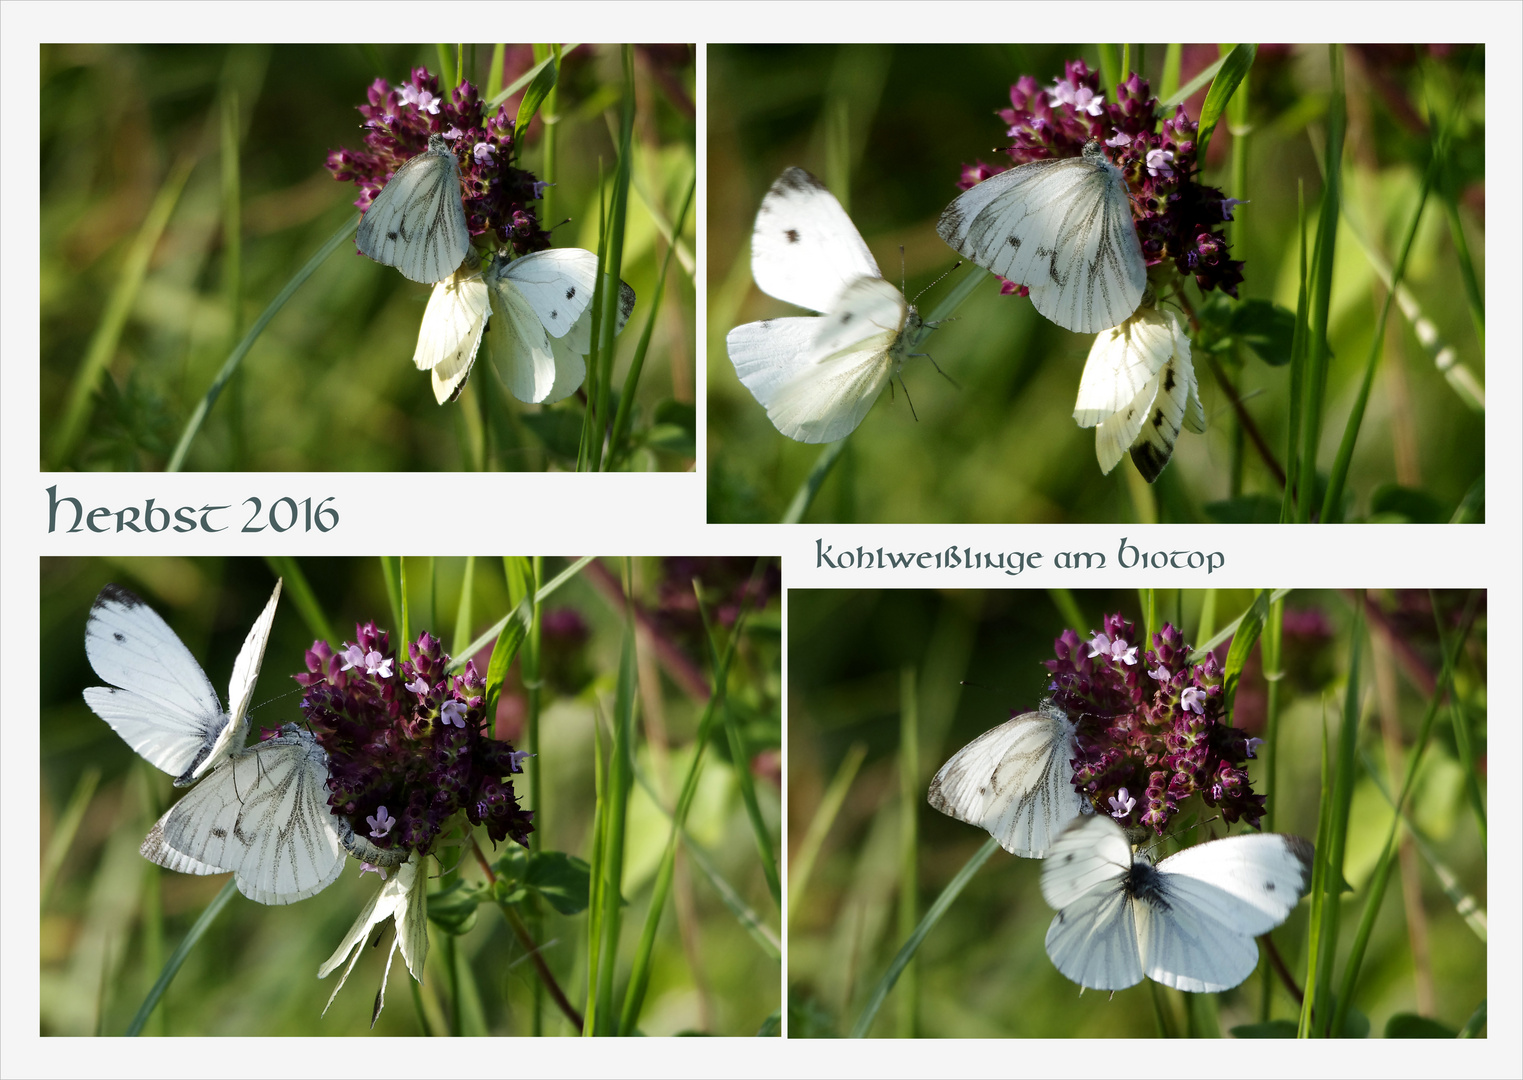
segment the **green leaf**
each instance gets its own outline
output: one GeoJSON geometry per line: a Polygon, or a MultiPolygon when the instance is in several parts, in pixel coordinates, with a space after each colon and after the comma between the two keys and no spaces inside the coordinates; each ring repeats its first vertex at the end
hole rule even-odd
{"type": "Polygon", "coordinates": [[[1283,366],[1290,362],[1295,328],[1295,313],[1268,300],[1250,299],[1233,306],[1227,322],[1227,329],[1244,343],[1264,362],[1272,366],[1283,366]]]}
{"type": "Polygon", "coordinates": [[[1233,637],[1223,669],[1224,675],[1224,711],[1230,723],[1235,695],[1242,671],[1268,617],[1271,600],[1269,590],[1261,590],[1247,613],[1243,616],[1233,637]]]}
{"type": "Polygon", "coordinates": [[[1433,1019],[1414,1014],[1400,1013],[1392,1015],[1385,1026],[1384,1038],[1433,1038],[1452,1039],[1458,1037],[1458,1031],[1433,1019]]]}
{"type": "Polygon", "coordinates": [[[1202,167],[1206,160],[1209,141],[1214,129],[1239,85],[1247,75],[1253,63],[1256,53],[1256,44],[1238,44],[1222,63],[1203,104],[1198,129],[1196,159],[1202,167]]]}
{"type": "Polygon", "coordinates": [[[479,903],[486,898],[486,890],[461,880],[457,880],[449,886],[437,892],[429,893],[427,898],[428,918],[445,933],[458,936],[467,933],[474,925],[479,903]]]}
{"type": "Polygon", "coordinates": [[[757,1033],[757,1037],[778,1037],[781,1033],[781,1009],[774,1011],[766,1017],[757,1033]]]}
{"type": "Polygon", "coordinates": [[[690,457],[696,454],[696,412],[694,404],[668,400],[662,402],[656,407],[652,426],[645,434],[644,443],[654,449],[690,457]]]}
{"type": "Polygon", "coordinates": [[[525,883],[542,896],[555,910],[564,915],[576,915],[589,906],[590,881],[590,865],[584,860],[564,852],[541,852],[530,855],[525,883]]]}
{"type": "MultiPolygon", "coordinates": [[[[547,62],[539,70],[522,98],[515,123],[514,141],[516,146],[520,143],[528,126],[539,108],[556,84],[558,73],[557,65],[553,62],[547,62]]],[[[553,61],[553,56],[547,59],[553,61]]]]}

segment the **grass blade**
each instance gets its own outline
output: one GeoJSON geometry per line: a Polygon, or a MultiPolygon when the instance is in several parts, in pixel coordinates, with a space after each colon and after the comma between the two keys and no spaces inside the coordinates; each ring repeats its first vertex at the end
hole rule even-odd
{"type": "Polygon", "coordinates": [[[514,137],[515,147],[520,144],[529,125],[542,104],[557,84],[558,74],[558,66],[553,55],[538,66],[538,70],[521,101],[515,122],[514,137]]]}
{"type": "Polygon", "coordinates": [[[73,381],[63,419],[53,445],[51,467],[57,469],[67,467],[88,419],[97,383],[116,349],[147,272],[149,263],[195,164],[195,158],[188,154],[178,159],[159,191],[129,250],[100,322],[93,335],[80,368],[73,381]]]}
{"type": "Polygon", "coordinates": [[[866,1036],[885,998],[929,932],[940,920],[972,877],[999,847],[998,841],[991,836],[978,850],[945,888],[902,947],[873,991],[852,1029],[850,1037],[861,1038],[866,1036]]]}
{"type": "MultiPolygon", "coordinates": [[[[1249,612],[1245,612],[1211,637],[1208,641],[1198,645],[1189,657],[1189,662],[1193,664],[1202,662],[1207,654],[1219,645],[1235,635],[1244,618],[1248,617],[1249,612]]],[[[1291,589],[1277,589],[1270,593],[1270,601],[1275,602],[1280,600],[1290,593],[1291,589]]]]}
{"type": "Polygon", "coordinates": [[[1258,594],[1249,610],[1240,619],[1223,667],[1224,711],[1228,724],[1232,723],[1234,698],[1242,671],[1254,646],[1258,640],[1269,614],[1270,594],[1267,589],[1258,594]]]}
{"type": "Polygon", "coordinates": [[[53,884],[64,858],[71,847],[86,810],[99,782],[101,774],[99,767],[92,765],[85,769],[78,780],[67,805],[54,828],[43,858],[40,883],[40,908],[46,909],[53,884]]]}
{"type": "Polygon", "coordinates": [[[600,1017],[594,1033],[607,1035],[616,1033],[616,1019],[613,1009],[613,985],[621,926],[622,879],[629,798],[632,786],[634,713],[637,688],[635,669],[635,626],[632,613],[627,608],[614,707],[614,731],[608,775],[608,795],[603,857],[605,884],[598,994],[600,1017]]]}
{"type": "Polygon", "coordinates": [[[856,742],[847,750],[814,815],[791,863],[788,899],[789,912],[796,911],[804,894],[823,843],[867,754],[866,743],[856,742]]]}
{"type": "MultiPolygon", "coordinates": [[[[462,669],[466,661],[487,645],[494,642],[511,621],[520,620],[526,630],[532,619],[529,613],[519,611],[525,606],[521,604],[474,640],[464,649],[454,654],[448,670],[452,672],[462,669]]],[[[541,588],[534,596],[534,604],[541,604],[583,569],[596,556],[586,556],[577,560],[568,568],[541,588]]]]}
{"type": "Polygon", "coordinates": [[[361,215],[356,211],[291,279],[254,323],[226,360],[205,395],[192,414],[165,470],[173,473],[180,470],[190,447],[214,404],[250,349],[283,306],[297,290],[342,242],[354,234],[361,215]]]}
{"type": "Polygon", "coordinates": [[[1314,476],[1314,462],[1312,472],[1308,473],[1302,460],[1301,426],[1305,409],[1305,363],[1308,328],[1309,294],[1308,255],[1306,245],[1307,220],[1303,184],[1298,180],[1298,213],[1297,220],[1299,265],[1297,306],[1292,342],[1288,381],[1286,483],[1282,498],[1280,524],[1291,523],[1299,520],[1300,506],[1310,499],[1314,484],[1306,478],[1314,476]]]}
{"type": "Polygon", "coordinates": [[[1253,44],[1238,44],[1223,60],[1203,103],[1198,125],[1196,160],[1202,163],[1206,161],[1207,149],[1210,139],[1219,120],[1225,111],[1239,85],[1247,76],[1255,59],[1257,46],[1253,44]]]}
{"type": "Polygon", "coordinates": [[[459,655],[462,649],[469,640],[470,627],[472,620],[474,569],[475,556],[467,556],[465,559],[460,597],[458,602],[451,649],[451,656],[459,655]]]}
{"type": "MultiPolygon", "coordinates": [[[[916,927],[918,904],[918,810],[924,799],[923,788],[918,775],[919,724],[915,669],[908,665],[901,672],[900,789],[901,810],[900,869],[898,916],[899,935],[907,940],[916,927]]],[[[912,956],[902,970],[903,985],[897,1001],[896,1035],[901,1038],[912,1038],[916,1035],[918,986],[917,971],[912,956]]]]}
{"type": "Polygon", "coordinates": [[[315,595],[297,559],[290,556],[268,556],[265,561],[277,578],[284,579],[283,592],[295,606],[315,638],[328,642],[337,642],[338,638],[329,619],[315,595]]]}
{"type": "Polygon", "coordinates": [[[188,956],[232,897],[237,891],[234,877],[229,877],[227,883],[200,916],[165,965],[160,975],[124,1032],[126,1036],[137,1036],[188,956]]]}

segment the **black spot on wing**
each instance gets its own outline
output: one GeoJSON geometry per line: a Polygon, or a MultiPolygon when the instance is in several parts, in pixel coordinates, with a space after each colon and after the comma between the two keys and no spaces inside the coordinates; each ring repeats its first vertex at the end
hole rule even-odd
{"type": "Polygon", "coordinates": [[[119,643],[123,643],[127,640],[124,634],[122,634],[119,630],[112,633],[113,639],[119,643]]]}
{"type": "Polygon", "coordinates": [[[558,310],[552,309],[550,316],[551,321],[554,321],[558,319],[558,310]]]}
{"type": "Polygon", "coordinates": [[[395,241],[399,238],[399,231],[390,231],[386,234],[388,240],[395,241]]]}
{"type": "Polygon", "coordinates": [[[1007,238],[1007,243],[1013,250],[1018,251],[1022,242],[1019,237],[1012,234],[1007,238]]]}
{"type": "Polygon", "coordinates": [[[572,284],[568,289],[565,295],[568,301],[573,299],[576,295],[576,287],[572,284]]]}
{"type": "Polygon", "coordinates": [[[218,839],[225,839],[227,834],[225,829],[219,827],[215,827],[211,830],[211,834],[218,839]]]}
{"type": "Polygon", "coordinates": [[[1171,365],[1167,371],[1163,388],[1165,392],[1172,391],[1176,383],[1174,370],[1171,365]]]}
{"type": "Polygon", "coordinates": [[[795,244],[800,242],[800,235],[797,229],[787,229],[784,235],[790,244],[795,244]]]}
{"type": "Polygon", "coordinates": [[[843,326],[849,323],[853,317],[853,313],[849,311],[841,313],[840,322],[843,326]]]}

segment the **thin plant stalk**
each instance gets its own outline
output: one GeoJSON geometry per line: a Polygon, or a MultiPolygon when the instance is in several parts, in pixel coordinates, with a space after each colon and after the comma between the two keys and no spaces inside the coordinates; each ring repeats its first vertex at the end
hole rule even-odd
{"type": "Polygon", "coordinates": [[[853,1039],[867,1036],[885,999],[929,932],[935,927],[973,876],[999,847],[998,839],[990,837],[975,853],[941,893],[901,948],[872,992],[862,1012],[854,1024],[850,1034],[853,1039]]]}
{"type": "Polygon", "coordinates": [[[797,912],[824,841],[867,754],[866,743],[856,742],[848,748],[826,790],[791,863],[789,877],[788,904],[790,913],[797,912]]]}
{"type": "MultiPolygon", "coordinates": [[[[1262,765],[1262,792],[1265,798],[1265,815],[1262,825],[1263,832],[1274,833],[1274,811],[1276,804],[1276,774],[1278,759],[1279,718],[1284,671],[1282,667],[1284,604],[1283,598],[1271,602],[1263,633],[1261,651],[1261,665],[1266,685],[1266,713],[1263,744],[1259,755],[1262,765]]],[[[1274,979],[1270,964],[1261,965],[1260,1022],[1269,1021],[1274,979]]]]}
{"type": "Polygon", "coordinates": [[[53,468],[60,469],[68,465],[91,412],[92,399],[101,376],[114,353],[148,271],[148,266],[197,160],[187,153],[178,159],[157,194],[142,225],[129,248],[120,273],[70,389],[70,394],[51,454],[53,468]]]}
{"type": "Polygon", "coordinates": [[[340,227],[292,278],[253,324],[229,356],[189,419],[166,468],[170,472],[180,471],[191,445],[220,394],[260,335],[294,293],[344,240],[354,234],[361,216],[356,212],[340,227]]]}
{"type": "MultiPolygon", "coordinates": [[[[638,692],[635,664],[635,629],[632,615],[627,610],[614,706],[614,730],[609,764],[603,861],[604,880],[602,930],[600,945],[598,996],[599,1022],[594,1029],[595,1034],[613,1034],[615,1030],[613,985],[622,917],[622,885],[629,800],[633,782],[633,741],[635,704],[638,692]]],[[[626,566],[626,589],[630,585],[626,566]]]]}
{"type": "Polygon", "coordinates": [[[1303,416],[1305,392],[1305,363],[1309,301],[1308,254],[1306,242],[1307,224],[1304,185],[1298,180],[1297,188],[1298,200],[1297,228],[1299,265],[1298,282],[1298,297],[1290,355],[1288,382],[1286,481],[1281,503],[1280,524],[1299,521],[1299,506],[1311,498],[1314,485],[1308,481],[1302,462],[1300,434],[1303,416]]]}
{"type": "MultiPolygon", "coordinates": [[[[918,919],[918,812],[924,797],[918,775],[919,718],[915,671],[912,665],[901,669],[900,789],[901,815],[898,921],[899,936],[906,941],[912,933],[918,919]]],[[[903,981],[897,1001],[896,1033],[899,1038],[915,1038],[917,1025],[918,985],[917,968],[911,956],[901,975],[903,981]]]]}
{"type": "Polygon", "coordinates": [[[127,1037],[141,1034],[142,1028],[190,953],[210,927],[213,922],[237,891],[235,879],[230,877],[224,887],[201,914],[163,968],[159,976],[124,1033],[127,1037]]]}

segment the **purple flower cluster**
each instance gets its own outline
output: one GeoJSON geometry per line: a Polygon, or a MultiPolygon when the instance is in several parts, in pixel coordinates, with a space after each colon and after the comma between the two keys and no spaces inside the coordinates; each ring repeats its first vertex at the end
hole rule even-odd
{"type": "Polygon", "coordinates": [[[313,733],[329,755],[329,806],[376,846],[427,853],[451,817],[461,810],[472,825],[485,825],[494,843],[510,837],[524,845],[532,829],[532,812],[520,809],[510,776],[521,771],[525,753],[489,736],[483,680],[470,661],[458,676],[447,673],[450,658],[426,631],[408,647],[408,659],[397,665],[385,632],[371,622],[356,627],[356,641],[337,652],[325,641],[316,641],[306,655],[307,672],[293,677],[306,689],[300,704],[313,733]]]}
{"type": "MultiPolygon", "coordinates": [[[[1117,88],[1116,101],[1108,102],[1100,91],[1099,76],[1078,60],[1066,63],[1064,77],[1045,89],[1029,76],[1021,76],[1010,90],[1011,107],[997,111],[1012,143],[1006,151],[1013,165],[1078,156],[1088,141],[1101,141],[1110,160],[1124,173],[1131,194],[1132,212],[1144,258],[1150,267],[1171,263],[1182,276],[1193,277],[1202,291],[1218,288],[1236,297],[1244,263],[1230,259],[1221,224],[1232,219],[1233,200],[1197,181],[1196,125],[1178,105],[1172,117],[1162,115],[1158,99],[1149,96],[1149,84],[1134,73],[1117,88]]],[[[980,162],[963,166],[958,186],[962,191],[1005,169],[980,162]]],[[[1001,291],[1025,293],[1025,288],[1008,282],[1001,291]]]]}
{"type": "Polygon", "coordinates": [[[1076,720],[1073,786],[1101,812],[1110,814],[1124,826],[1146,826],[1160,834],[1182,801],[1197,793],[1228,822],[1243,820],[1256,827],[1264,811],[1264,798],[1251,790],[1246,764],[1259,741],[1223,722],[1223,671],[1213,655],[1198,665],[1187,664],[1189,651],[1179,631],[1168,623],[1152,637],[1154,647],[1139,656],[1134,627],[1118,614],[1105,617],[1102,630],[1086,642],[1070,629],[1055,640],[1056,659],[1043,663],[1053,675],[1052,700],[1076,720]]]}
{"type": "Polygon", "coordinates": [[[461,173],[463,202],[471,236],[493,235],[498,246],[511,246],[518,255],[548,248],[550,240],[529,203],[541,197],[544,185],[530,173],[511,164],[514,156],[514,119],[503,105],[489,118],[476,86],[464,81],[445,97],[439,97],[437,78],[421,67],[414,69],[409,81],[395,88],[379,77],[368,90],[368,103],[357,108],[365,119],[364,150],[340,149],[329,153],[326,165],[337,181],[353,181],[361,191],[355,205],[364,212],[401,165],[427,149],[430,134],[440,134],[453,150],[461,173]]]}

